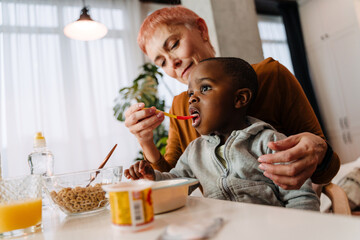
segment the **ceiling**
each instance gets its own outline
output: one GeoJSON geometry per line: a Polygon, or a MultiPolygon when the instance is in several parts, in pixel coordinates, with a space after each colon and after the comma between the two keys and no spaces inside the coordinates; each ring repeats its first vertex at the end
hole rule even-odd
{"type": "MultiPolygon", "coordinates": [[[[140,2],[150,2],[154,3],[171,4],[180,4],[181,2],[181,0],[140,0],[140,2]]],[[[256,2],[260,1],[261,2],[275,3],[284,2],[296,2],[296,0],[255,0],[256,2]]]]}
{"type": "MultiPolygon", "coordinates": [[[[278,5],[282,3],[286,3],[295,2],[298,0],[254,0],[255,2],[257,12],[262,14],[279,15],[279,10],[278,5]]],[[[181,0],[139,0],[140,2],[151,3],[169,4],[178,5],[176,4],[181,4],[181,0]]]]}
{"type": "Polygon", "coordinates": [[[172,4],[176,5],[177,4],[181,4],[181,0],[140,0],[140,2],[156,3],[167,4],[172,4]]]}

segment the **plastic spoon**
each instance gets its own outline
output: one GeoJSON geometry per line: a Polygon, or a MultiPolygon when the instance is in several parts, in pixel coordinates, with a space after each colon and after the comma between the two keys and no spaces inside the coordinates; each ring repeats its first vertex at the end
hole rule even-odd
{"type": "MultiPolygon", "coordinates": [[[[178,119],[179,120],[186,120],[194,118],[196,116],[179,116],[164,112],[160,110],[156,109],[156,112],[163,112],[165,116],[166,116],[178,119]]],[[[149,108],[145,108],[143,109],[147,109],[149,108]]]]}

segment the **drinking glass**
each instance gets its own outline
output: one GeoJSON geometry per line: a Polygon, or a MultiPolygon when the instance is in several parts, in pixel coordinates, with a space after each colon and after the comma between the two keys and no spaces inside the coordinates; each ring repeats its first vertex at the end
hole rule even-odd
{"type": "Polygon", "coordinates": [[[42,231],[42,181],[40,175],[30,175],[13,178],[0,179],[0,238],[17,237],[30,233],[42,231]]]}

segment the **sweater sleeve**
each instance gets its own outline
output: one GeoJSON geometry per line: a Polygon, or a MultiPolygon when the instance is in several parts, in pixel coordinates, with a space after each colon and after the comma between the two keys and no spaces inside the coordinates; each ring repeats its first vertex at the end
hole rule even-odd
{"type": "Polygon", "coordinates": [[[320,201],[318,197],[312,188],[311,181],[309,178],[303,185],[300,189],[296,190],[285,190],[277,186],[279,190],[280,196],[281,201],[284,203],[286,208],[291,208],[307,210],[318,211],[320,210],[320,201]]]}
{"type": "Polygon", "coordinates": [[[180,178],[174,174],[173,174],[166,172],[161,172],[157,170],[155,170],[155,181],[159,181],[171,179],[178,178],[180,178]]]}
{"type": "MultiPolygon", "coordinates": [[[[279,78],[288,79],[292,81],[287,81],[288,87],[288,91],[286,91],[287,94],[291,94],[291,97],[284,94],[286,98],[282,101],[284,102],[288,99],[293,99],[285,104],[286,110],[285,108],[282,115],[285,128],[297,130],[293,134],[304,132],[310,132],[317,135],[321,137],[325,140],[325,137],[323,133],[319,122],[301,86],[297,80],[283,65],[279,64],[279,78]]],[[[340,160],[337,154],[333,153],[331,159],[324,159],[324,161],[330,161],[327,168],[322,171],[315,171],[311,178],[314,183],[320,184],[324,184],[330,182],[332,178],[336,175],[339,169],[340,165],[340,160]]]]}
{"type": "MultiPolygon", "coordinates": [[[[286,98],[282,101],[284,102],[288,99],[293,99],[289,101],[284,105],[286,109],[284,109],[282,117],[286,128],[291,129],[295,129],[298,133],[305,132],[310,132],[319,136],[325,139],[325,137],[323,133],[319,122],[301,86],[297,80],[283,65],[279,64],[279,77],[285,80],[288,79],[287,84],[288,91],[286,91],[287,94],[291,93],[291,97],[284,94],[286,98]]],[[[322,171],[315,171],[311,178],[314,183],[320,184],[324,184],[330,182],[332,178],[336,175],[339,169],[340,165],[340,160],[337,154],[333,153],[331,159],[324,159],[324,161],[328,160],[330,162],[327,168],[322,171]]]]}
{"type": "Polygon", "coordinates": [[[326,169],[320,171],[316,170],[312,176],[311,178],[314,183],[319,184],[326,184],[330,182],[331,182],[332,178],[336,175],[340,167],[340,160],[338,156],[334,151],[333,153],[330,160],[329,158],[329,163],[326,169]]]}
{"type": "MultiPolygon", "coordinates": [[[[309,132],[319,136],[325,139],[323,132],[315,114],[300,84],[293,74],[285,67],[276,60],[269,58],[253,66],[258,76],[259,86],[259,91],[254,103],[249,109],[249,115],[253,116],[269,123],[279,131],[288,136],[304,132],[309,132]]],[[[328,183],[336,174],[339,168],[340,160],[336,154],[334,153],[327,168],[322,171],[318,171],[314,172],[312,179],[314,183],[321,184],[328,183]]]]}
{"type": "MultiPolygon", "coordinates": [[[[175,168],[171,169],[170,172],[160,172],[156,170],[155,171],[155,181],[164,180],[178,178],[184,177],[187,178],[196,178],[189,164],[188,159],[189,152],[191,148],[192,144],[190,144],[177,162],[175,168]]],[[[199,185],[200,184],[195,184],[189,188],[189,194],[196,189],[199,185]]]]}
{"type": "MultiPolygon", "coordinates": [[[[318,197],[314,191],[311,184],[311,179],[307,179],[300,189],[296,190],[285,190],[277,185],[275,185],[279,192],[279,198],[284,204],[286,208],[291,208],[307,210],[318,211],[320,210],[320,201],[318,197]]],[[[277,141],[286,138],[286,136],[278,132],[274,132],[272,139],[269,141],[277,141]]],[[[276,152],[268,148],[268,153],[273,153],[276,152]]]]}

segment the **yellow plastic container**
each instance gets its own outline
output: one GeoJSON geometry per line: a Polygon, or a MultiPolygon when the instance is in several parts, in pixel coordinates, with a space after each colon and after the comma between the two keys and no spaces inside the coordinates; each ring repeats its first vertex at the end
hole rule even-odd
{"type": "Polygon", "coordinates": [[[150,227],[154,220],[154,215],[152,195],[152,191],[151,186],[153,185],[153,181],[139,180],[138,181],[117,183],[118,184],[106,185],[102,186],[104,190],[108,192],[109,196],[110,205],[112,221],[113,225],[117,227],[122,230],[133,231],[141,230],[150,227]]]}

